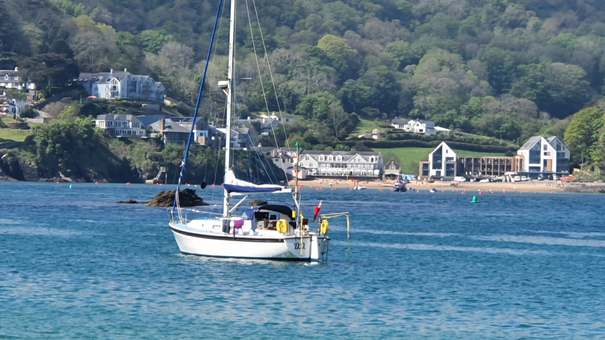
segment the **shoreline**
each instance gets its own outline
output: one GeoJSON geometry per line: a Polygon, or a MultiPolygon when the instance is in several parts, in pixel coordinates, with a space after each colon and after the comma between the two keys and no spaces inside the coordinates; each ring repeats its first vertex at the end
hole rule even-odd
{"type": "MultiPolygon", "coordinates": [[[[436,181],[432,183],[424,181],[412,181],[406,186],[410,189],[421,191],[429,191],[433,189],[446,192],[469,192],[473,191],[482,192],[508,192],[531,193],[561,193],[565,192],[588,193],[605,193],[605,183],[563,183],[560,181],[533,181],[509,183],[501,182],[480,183],[478,182],[446,182],[436,181]]],[[[298,181],[303,188],[325,188],[348,189],[352,190],[356,183],[363,188],[389,191],[393,189],[394,181],[375,181],[332,179],[314,179],[310,180],[298,181]]],[[[290,184],[295,183],[291,180],[290,184]]]]}
{"type": "MultiPolygon", "coordinates": [[[[563,183],[560,181],[533,181],[509,183],[499,182],[484,183],[474,182],[446,182],[436,181],[432,183],[424,181],[412,181],[407,184],[407,188],[415,191],[424,192],[428,192],[434,189],[440,192],[486,192],[495,193],[499,192],[520,193],[598,193],[605,194],[605,182],[567,183],[563,183]]],[[[321,189],[346,189],[353,190],[356,183],[364,189],[387,191],[393,191],[394,181],[383,181],[331,179],[326,178],[322,179],[300,180],[298,185],[302,188],[321,189]]],[[[8,177],[0,177],[0,183],[38,183],[61,184],[91,184],[100,185],[107,184],[163,186],[173,186],[176,184],[154,184],[123,182],[76,182],[54,181],[21,181],[8,177]]],[[[184,187],[198,187],[194,184],[184,184],[184,187]]],[[[295,181],[290,181],[289,183],[292,187],[295,181]]]]}

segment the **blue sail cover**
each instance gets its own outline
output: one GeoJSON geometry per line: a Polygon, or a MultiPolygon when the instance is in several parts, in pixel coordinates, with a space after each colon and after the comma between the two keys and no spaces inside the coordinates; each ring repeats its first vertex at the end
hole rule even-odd
{"type": "Polygon", "coordinates": [[[229,193],[258,193],[281,192],[289,192],[289,189],[283,187],[279,185],[269,184],[256,184],[238,179],[235,176],[234,172],[230,170],[226,172],[223,186],[225,190],[229,193]]]}

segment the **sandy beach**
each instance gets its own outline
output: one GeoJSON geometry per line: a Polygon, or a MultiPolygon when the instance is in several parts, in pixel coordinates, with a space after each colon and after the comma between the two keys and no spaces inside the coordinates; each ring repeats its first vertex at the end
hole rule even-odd
{"type": "MultiPolygon", "coordinates": [[[[485,183],[473,182],[466,182],[460,183],[454,182],[436,181],[431,183],[422,181],[413,181],[408,184],[408,188],[420,191],[429,191],[433,189],[440,191],[472,191],[495,192],[515,192],[542,193],[567,192],[571,191],[576,192],[599,192],[599,190],[605,189],[605,184],[569,184],[558,181],[535,181],[508,183],[500,182],[485,183]]],[[[311,188],[346,188],[353,189],[356,183],[361,187],[369,189],[388,190],[392,190],[394,181],[362,181],[335,179],[313,179],[309,180],[299,181],[299,186],[311,188]]]]}

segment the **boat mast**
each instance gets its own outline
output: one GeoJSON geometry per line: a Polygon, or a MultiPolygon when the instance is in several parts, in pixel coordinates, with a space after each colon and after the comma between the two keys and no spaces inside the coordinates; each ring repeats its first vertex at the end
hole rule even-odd
{"type": "MultiPolygon", "coordinates": [[[[234,76],[235,72],[234,68],[235,50],[236,13],[236,0],[231,0],[230,19],[229,50],[228,72],[227,103],[226,121],[225,144],[225,177],[230,168],[230,163],[231,154],[230,150],[231,134],[231,120],[234,98],[234,76]]],[[[229,217],[229,193],[224,189],[223,217],[229,217]]]]}

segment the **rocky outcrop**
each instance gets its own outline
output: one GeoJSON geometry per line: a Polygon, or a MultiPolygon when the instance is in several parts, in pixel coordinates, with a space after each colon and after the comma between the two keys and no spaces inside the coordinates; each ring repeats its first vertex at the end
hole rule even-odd
{"type": "MultiPolygon", "coordinates": [[[[179,192],[179,202],[181,207],[190,207],[207,205],[202,198],[197,195],[195,190],[189,189],[184,189],[179,192]]],[[[147,205],[153,207],[172,207],[174,203],[175,197],[175,191],[162,191],[153,198],[147,205]]]]}
{"type": "Polygon", "coordinates": [[[568,184],[564,187],[564,191],[568,192],[583,193],[605,193],[605,183],[599,182],[591,182],[587,183],[572,183],[568,184]]]}
{"type": "Polygon", "coordinates": [[[13,179],[18,180],[25,180],[21,166],[18,158],[14,154],[4,151],[0,151],[0,177],[4,177],[13,179]]]}

